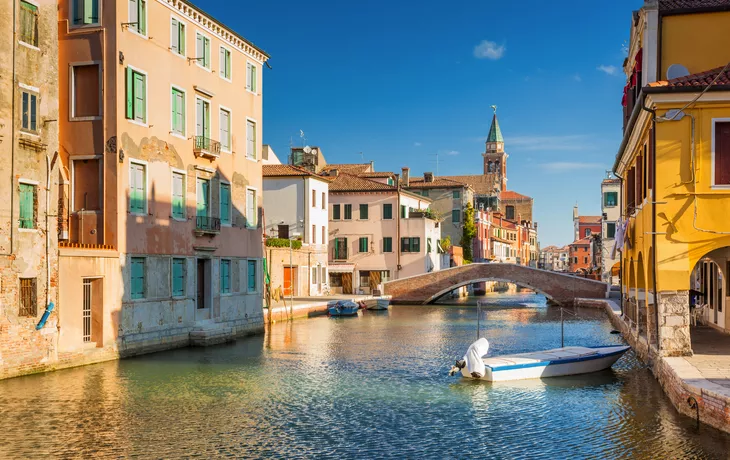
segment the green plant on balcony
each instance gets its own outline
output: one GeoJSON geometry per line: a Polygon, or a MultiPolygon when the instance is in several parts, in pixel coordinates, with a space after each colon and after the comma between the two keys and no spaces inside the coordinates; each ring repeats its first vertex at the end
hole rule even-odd
{"type": "MultiPolygon", "coordinates": [[[[275,247],[288,248],[290,245],[290,240],[285,238],[267,238],[265,244],[268,247],[275,247]]],[[[291,247],[294,249],[301,249],[302,245],[302,240],[291,240],[291,247]]]]}

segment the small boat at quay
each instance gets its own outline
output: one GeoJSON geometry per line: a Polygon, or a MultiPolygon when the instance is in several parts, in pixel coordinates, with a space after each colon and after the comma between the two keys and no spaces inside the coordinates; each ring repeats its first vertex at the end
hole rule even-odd
{"type": "Polygon", "coordinates": [[[390,303],[391,296],[384,296],[380,297],[367,299],[363,301],[367,310],[388,310],[390,303]]]}
{"type": "Polygon", "coordinates": [[[616,345],[593,347],[583,347],[579,346],[565,347],[548,350],[486,358],[490,346],[486,338],[480,338],[470,346],[463,359],[456,362],[448,374],[453,375],[459,372],[466,378],[479,379],[490,381],[506,381],[554,377],[592,373],[610,368],[630,347],[622,345],[616,345]]]}
{"type": "Polygon", "coordinates": [[[360,308],[359,304],[351,301],[345,300],[339,301],[328,302],[328,312],[329,316],[337,317],[344,316],[357,316],[360,308]]]}

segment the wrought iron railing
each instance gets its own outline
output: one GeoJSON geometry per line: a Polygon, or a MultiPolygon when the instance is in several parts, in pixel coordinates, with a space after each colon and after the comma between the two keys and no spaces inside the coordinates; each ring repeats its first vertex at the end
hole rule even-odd
{"type": "Polygon", "coordinates": [[[215,155],[220,155],[221,149],[221,143],[217,141],[211,139],[204,136],[195,136],[194,153],[203,153],[215,155]]]}
{"type": "Polygon", "coordinates": [[[220,232],[221,222],[219,218],[203,216],[196,216],[196,231],[205,232],[220,232]]]}

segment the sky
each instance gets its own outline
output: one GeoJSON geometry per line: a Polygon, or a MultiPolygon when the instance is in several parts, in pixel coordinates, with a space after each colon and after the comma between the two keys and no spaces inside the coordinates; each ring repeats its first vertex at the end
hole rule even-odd
{"type": "Polygon", "coordinates": [[[351,2],[320,0],[298,1],[270,0],[260,1],[194,0],[200,7],[272,55],[263,76],[264,139],[285,163],[290,143],[320,146],[328,163],[375,162],[376,171],[398,171],[409,165],[412,177],[428,171],[443,175],[482,173],[482,154],[495,104],[508,155],[508,188],[534,198],[533,219],[538,222],[541,247],[572,243],[572,209],[577,202],[581,215],[600,215],[600,182],[612,165],[622,137],[621,97],[625,79],[621,69],[630,32],[631,12],[642,5],[642,0],[614,0],[606,2],[524,0],[517,2],[483,0],[455,2],[459,6],[446,6],[446,1],[414,0],[351,2]]]}

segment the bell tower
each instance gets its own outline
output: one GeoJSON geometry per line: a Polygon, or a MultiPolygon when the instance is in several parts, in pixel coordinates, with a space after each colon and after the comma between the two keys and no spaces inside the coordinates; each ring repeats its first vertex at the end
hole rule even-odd
{"type": "Polygon", "coordinates": [[[504,150],[504,140],[499,125],[496,113],[498,107],[493,105],[492,108],[494,113],[486,144],[485,153],[482,154],[484,159],[484,175],[488,175],[494,177],[494,182],[498,187],[500,192],[507,190],[506,161],[508,157],[504,150]]]}

